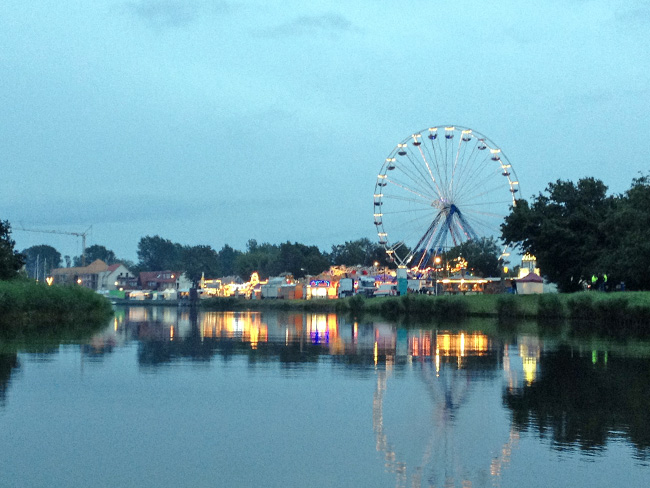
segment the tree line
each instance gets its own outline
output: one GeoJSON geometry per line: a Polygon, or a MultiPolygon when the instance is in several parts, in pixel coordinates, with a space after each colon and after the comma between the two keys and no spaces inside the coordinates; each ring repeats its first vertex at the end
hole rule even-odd
{"type": "Polygon", "coordinates": [[[633,179],[629,189],[620,195],[608,195],[606,185],[600,180],[593,178],[583,178],[576,183],[560,180],[550,184],[529,202],[525,200],[518,200],[501,227],[503,240],[536,257],[542,273],[549,281],[557,284],[560,291],[566,292],[581,291],[595,277],[606,278],[608,287],[613,288],[617,284],[624,283],[627,290],[650,290],[650,179],[646,174],[633,179]]]}
{"type": "MultiPolygon", "coordinates": [[[[561,292],[581,291],[595,276],[607,278],[608,287],[623,282],[627,290],[650,290],[650,176],[642,175],[633,180],[629,189],[622,194],[608,195],[606,184],[595,178],[584,178],[576,182],[558,180],[530,200],[519,199],[501,224],[501,238],[503,242],[535,257],[544,277],[557,285],[561,292]]],[[[184,270],[192,281],[198,281],[203,273],[208,277],[238,275],[246,279],[255,270],[264,278],[287,272],[298,278],[321,273],[332,265],[394,266],[381,246],[365,238],[334,245],[329,252],[323,252],[317,247],[289,241],[280,244],[260,243],[249,239],[244,252],[225,245],[218,251],[207,245],[182,245],[156,235],[142,237],[137,246],[138,263],[118,259],[114,252],[101,245],[94,245],[86,249],[86,264],[100,258],[109,264],[121,262],[134,272],[151,270],[184,270]]],[[[0,280],[13,276],[25,265],[29,275],[34,276],[40,266],[47,274],[53,267],[62,267],[62,257],[53,247],[44,245],[28,248],[21,253],[15,250],[9,222],[0,220],[0,280]]],[[[468,270],[479,276],[498,276],[503,272],[498,243],[494,238],[483,238],[465,243],[443,253],[443,263],[461,255],[468,263],[468,270]]],[[[80,265],[81,257],[65,257],[65,266],[80,265]]]]}
{"type": "Polygon", "coordinates": [[[109,264],[122,263],[132,272],[164,270],[183,270],[191,281],[198,281],[203,274],[209,278],[236,275],[246,278],[256,271],[263,279],[287,272],[297,278],[319,274],[333,265],[353,265],[372,266],[376,263],[381,266],[388,266],[387,255],[381,246],[364,238],[332,246],[331,252],[323,252],[317,247],[289,241],[279,244],[259,243],[255,240],[248,240],[245,251],[237,250],[227,244],[217,251],[209,245],[183,245],[157,235],[141,237],[137,247],[138,262],[121,259],[111,250],[102,245],[95,244],[87,248],[84,256],[63,256],[54,247],[43,244],[30,247],[20,253],[13,250],[15,242],[9,238],[10,226],[8,222],[1,222],[5,231],[4,247],[0,247],[0,255],[11,258],[13,265],[7,267],[6,277],[16,274],[24,264],[27,275],[33,278],[43,277],[50,274],[52,269],[62,267],[82,266],[83,261],[87,264],[99,259],[109,264]]]}

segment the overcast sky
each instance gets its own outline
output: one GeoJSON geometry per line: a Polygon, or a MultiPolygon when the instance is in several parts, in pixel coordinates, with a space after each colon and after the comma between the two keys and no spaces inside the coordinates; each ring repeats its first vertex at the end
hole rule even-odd
{"type": "Polygon", "coordinates": [[[80,241],[76,237],[22,232],[20,227],[88,233],[88,244],[103,244],[123,258],[136,260],[137,243],[143,235],[157,235],[184,244],[209,244],[218,250],[226,243],[243,250],[248,239],[274,243],[297,241],[330,251],[331,245],[363,237],[376,238],[371,205],[377,173],[396,144],[414,132],[433,126],[456,124],[484,133],[503,150],[517,172],[523,197],[529,198],[557,179],[601,178],[615,194],[628,188],[633,178],[650,169],[650,1],[630,0],[462,1],[235,1],[181,0],[78,1],[3,0],[0,5],[0,219],[10,221],[19,250],[41,242],[53,245],[63,254],[80,254],[80,241]]]}

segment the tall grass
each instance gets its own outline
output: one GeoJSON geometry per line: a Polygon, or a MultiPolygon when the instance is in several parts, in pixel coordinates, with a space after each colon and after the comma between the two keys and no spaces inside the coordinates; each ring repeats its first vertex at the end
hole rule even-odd
{"type": "Polygon", "coordinates": [[[541,294],[537,296],[537,318],[548,321],[549,320],[558,320],[566,317],[566,308],[559,294],[541,294]]]}
{"type": "Polygon", "coordinates": [[[28,280],[18,280],[14,281],[0,281],[0,332],[25,332],[46,329],[50,331],[68,328],[83,323],[89,324],[102,323],[112,314],[112,308],[110,303],[107,299],[88,289],[76,286],[49,286],[28,280]]]}

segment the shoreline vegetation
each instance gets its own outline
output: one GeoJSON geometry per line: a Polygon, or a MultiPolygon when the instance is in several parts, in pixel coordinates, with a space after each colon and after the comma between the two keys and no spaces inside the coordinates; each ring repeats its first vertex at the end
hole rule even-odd
{"type": "Polygon", "coordinates": [[[29,280],[13,280],[9,281],[0,281],[0,336],[6,337],[27,336],[37,336],[44,339],[51,335],[71,337],[69,339],[82,338],[89,333],[93,333],[103,328],[113,313],[111,302],[91,290],[80,286],[50,286],[29,280]]]}
{"type": "Polygon", "coordinates": [[[251,310],[291,310],[308,312],[364,314],[375,315],[394,320],[405,319],[419,322],[437,320],[463,319],[473,317],[496,318],[502,324],[522,320],[535,320],[539,323],[551,326],[560,322],[569,321],[574,330],[616,336],[626,335],[635,336],[650,336],[650,292],[605,293],[601,292],[582,292],[570,294],[508,295],[441,296],[437,297],[411,294],[399,297],[366,298],[359,296],[334,300],[250,300],[239,298],[212,298],[201,301],[201,307],[207,310],[226,311],[251,310]]]}

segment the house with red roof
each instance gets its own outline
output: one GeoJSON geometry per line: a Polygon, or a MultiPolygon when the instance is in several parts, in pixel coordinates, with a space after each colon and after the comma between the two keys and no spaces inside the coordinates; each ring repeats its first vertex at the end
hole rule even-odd
{"type": "Polygon", "coordinates": [[[156,291],[173,290],[177,291],[182,290],[188,290],[192,287],[192,283],[182,271],[165,270],[163,271],[154,271],[140,272],[138,281],[141,289],[146,290],[156,291]]]}

